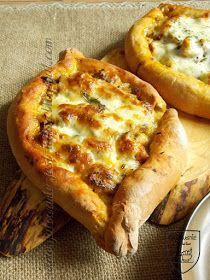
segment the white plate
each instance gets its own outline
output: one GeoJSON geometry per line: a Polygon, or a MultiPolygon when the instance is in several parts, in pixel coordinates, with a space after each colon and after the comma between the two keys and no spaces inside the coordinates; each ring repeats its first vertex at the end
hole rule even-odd
{"type": "Polygon", "coordinates": [[[210,192],[199,204],[194,211],[186,227],[186,230],[184,234],[182,243],[180,256],[181,260],[181,264],[182,280],[210,280],[210,218],[210,192]]]}

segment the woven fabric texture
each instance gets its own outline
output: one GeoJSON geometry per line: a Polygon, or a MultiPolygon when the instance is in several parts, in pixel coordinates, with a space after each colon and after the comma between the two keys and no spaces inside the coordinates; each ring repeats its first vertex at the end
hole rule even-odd
{"type": "MultiPolygon", "coordinates": [[[[126,33],[131,25],[143,14],[158,3],[146,2],[137,4],[63,4],[51,4],[20,6],[20,7],[0,5],[0,66],[1,72],[0,97],[0,195],[2,195],[9,182],[13,179],[13,175],[18,168],[9,146],[6,131],[6,119],[9,104],[21,87],[42,69],[57,61],[59,52],[69,47],[75,47],[82,51],[85,55],[97,58],[101,58],[112,48],[122,44],[126,33]]],[[[78,280],[82,279],[95,280],[109,279],[120,280],[146,279],[151,280],[161,279],[168,280],[173,280],[181,278],[174,269],[173,259],[178,253],[179,239],[170,237],[174,230],[182,230],[186,221],[167,227],[157,227],[148,223],[141,228],[139,238],[139,250],[134,256],[125,258],[117,258],[105,252],[96,246],[95,242],[86,229],[72,219],[69,224],[65,227],[50,240],[33,251],[25,255],[11,258],[0,257],[0,280],[78,280]]],[[[185,2],[190,5],[206,7],[210,8],[210,2],[198,2],[197,3],[185,2]]]]}

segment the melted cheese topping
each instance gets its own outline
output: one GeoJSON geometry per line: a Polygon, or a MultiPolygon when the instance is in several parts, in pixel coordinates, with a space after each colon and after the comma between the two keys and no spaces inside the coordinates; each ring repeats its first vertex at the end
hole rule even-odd
{"type": "Polygon", "coordinates": [[[177,18],[173,18],[168,20],[161,26],[163,27],[158,27],[154,35],[160,40],[154,40],[151,45],[151,48],[156,59],[166,66],[170,67],[175,70],[181,72],[199,79],[205,82],[210,84],[208,77],[210,77],[210,18],[196,18],[196,19],[184,16],[177,18]]]}
{"type": "Polygon", "coordinates": [[[131,94],[132,89],[130,85],[121,82],[117,76],[113,82],[108,82],[102,78],[98,79],[88,73],[82,73],[76,72],[70,77],[61,77],[58,84],[49,84],[48,91],[45,96],[41,101],[39,116],[40,128],[39,134],[37,138],[40,144],[57,158],[57,166],[61,167],[76,173],[91,184],[97,187],[108,188],[113,189],[122,179],[127,174],[136,168],[148,158],[148,144],[157,126],[158,121],[162,116],[163,112],[154,110],[149,106],[138,99],[136,95],[131,94]]]}

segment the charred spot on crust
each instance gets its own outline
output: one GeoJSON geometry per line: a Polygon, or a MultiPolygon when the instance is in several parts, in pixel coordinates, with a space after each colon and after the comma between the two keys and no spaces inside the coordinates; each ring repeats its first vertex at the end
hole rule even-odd
{"type": "Polygon", "coordinates": [[[50,77],[46,76],[42,76],[41,79],[45,82],[49,84],[55,84],[59,83],[59,80],[61,79],[53,79],[50,77]]]}
{"type": "Polygon", "coordinates": [[[111,193],[115,190],[116,184],[115,179],[114,181],[114,176],[113,172],[104,166],[100,164],[95,164],[89,169],[85,179],[88,182],[95,192],[100,193],[100,192],[111,193]]]}

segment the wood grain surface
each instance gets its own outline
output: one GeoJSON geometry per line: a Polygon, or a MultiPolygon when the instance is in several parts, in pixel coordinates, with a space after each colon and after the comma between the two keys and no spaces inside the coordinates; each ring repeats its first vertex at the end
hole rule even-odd
{"type": "Polygon", "coordinates": [[[42,243],[51,236],[70,220],[70,216],[57,205],[53,203],[50,193],[44,195],[20,172],[17,173],[17,177],[13,180],[6,190],[4,197],[1,199],[0,210],[0,253],[6,256],[10,256],[17,255],[28,252],[42,243]]]}

